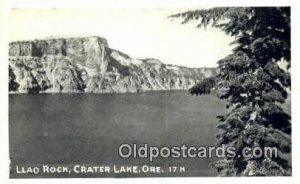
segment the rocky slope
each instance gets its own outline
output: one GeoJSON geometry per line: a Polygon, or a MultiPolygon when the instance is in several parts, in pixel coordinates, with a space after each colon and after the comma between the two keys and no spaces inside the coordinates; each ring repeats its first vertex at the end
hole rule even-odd
{"type": "Polygon", "coordinates": [[[109,48],[106,40],[99,37],[86,37],[82,38],[61,38],[29,41],[13,42],[9,44],[9,88],[10,92],[20,93],[61,92],[69,93],[76,92],[99,93],[113,93],[140,92],[150,90],[172,90],[187,89],[205,78],[216,74],[217,70],[214,68],[190,68],[172,65],[167,65],[155,59],[134,59],[119,51],[109,48]]]}

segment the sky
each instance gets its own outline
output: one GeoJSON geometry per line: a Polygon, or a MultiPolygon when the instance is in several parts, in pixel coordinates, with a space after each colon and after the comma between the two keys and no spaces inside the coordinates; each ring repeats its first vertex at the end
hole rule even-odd
{"type": "Polygon", "coordinates": [[[94,9],[78,8],[34,8],[30,9],[11,9],[9,16],[9,37],[10,41],[29,40],[54,36],[64,37],[95,36],[99,36],[107,39],[109,47],[125,53],[134,58],[155,58],[160,60],[164,63],[192,67],[216,67],[218,60],[231,53],[232,46],[229,45],[233,39],[220,30],[208,27],[206,28],[196,28],[196,22],[182,25],[179,19],[174,19],[166,18],[170,15],[189,10],[182,8],[151,8],[147,9],[143,8],[135,9],[126,8],[120,9],[111,9],[92,8],[94,9]]]}

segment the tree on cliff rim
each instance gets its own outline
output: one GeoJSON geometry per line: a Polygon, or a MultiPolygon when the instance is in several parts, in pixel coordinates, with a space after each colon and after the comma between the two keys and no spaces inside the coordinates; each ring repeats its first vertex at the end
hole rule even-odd
{"type": "Polygon", "coordinates": [[[226,115],[218,116],[219,119],[217,139],[217,144],[222,145],[235,147],[237,156],[232,158],[228,156],[211,164],[221,176],[242,176],[291,175],[291,168],[288,162],[284,155],[291,152],[291,131],[290,116],[282,110],[279,104],[284,103],[287,96],[286,88],[290,88],[290,76],[288,71],[279,67],[278,62],[285,60],[288,64],[287,69],[290,69],[290,8],[286,7],[237,7],[225,8],[221,7],[209,9],[190,11],[173,15],[169,18],[183,18],[182,25],[191,21],[199,21],[198,27],[202,27],[211,26],[222,30],[231,36],[235,38],[233,53],[222,59],[218,63],[219,75],[209,78],[198,84],[190,89],[191,94],[200,95],[211,93],[213,89],[220,99],[226,99],[228,111],[226,115]],[[262,155],[262,157],[256,158],[252,157],[248,158],[240,157],[243,147],[255,148],[274,147],[278,148],[278,158],[262,155]]]}

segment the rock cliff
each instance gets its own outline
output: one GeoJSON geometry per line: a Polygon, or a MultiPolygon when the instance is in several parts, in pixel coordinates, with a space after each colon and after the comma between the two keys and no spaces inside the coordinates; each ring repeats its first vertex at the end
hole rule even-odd
{"type": "Polygon", "coordinates": [[[10,92],[21,93],[38,93],[42,92],[55,93],[69,93],[76,92],[99,93],[115,93],[140,92],[150,90],[171,90],[188,89],[198,82],[217,73],[216,68],[189,68],[181,66],[167,65],[156,59],[135,59],[119,51],[109,48],[106,40],[99,37],[85,37],[83,38],[55,38],[40,40],[15,42],[9,43],[9,88],[10,92]]]}

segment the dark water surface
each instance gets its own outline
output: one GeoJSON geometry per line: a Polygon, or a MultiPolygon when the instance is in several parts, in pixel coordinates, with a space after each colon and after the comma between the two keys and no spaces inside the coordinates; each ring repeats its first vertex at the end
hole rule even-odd
{"type": "MultiPolygon", "coordinates": [[[[199,97],[191,96],[185,91],[160,91],[158,92],[148,92],[141,94],[40,94],[36,95],[20,94],[9,94],[9,118],[11,170],[11,177],[106,177],[117,176],[113,174],[79,175],[48,175],[44,174],[32,175],[28,174],[22,175],[16,175],[15,166],[40,166],[44,164],[72,166],[76,164],[97,165],[137,165],[172,166],[185,166],[186,173],[168,174],[172,176],[213,176],[217,174],[208,165],[215,159],[195,158],[166,159],[158,158],[151,163],[146,158],[132,158],[126,159],[118,157],[118,146],[123,143],[133,143],[142,144],[147,143],[153,146],[178,146],[182,144],[198,146],[215,146],[216,122],[216,116],[225,112],[224,103],[213,96],[203,96],[199,97]]],[[[116,177],[131,176],[137,175],[124,174],[116,177]]],[[[151,176],[164,176],[169,175],[166,173],[162,175],[156,174],[151,176]]]]}

